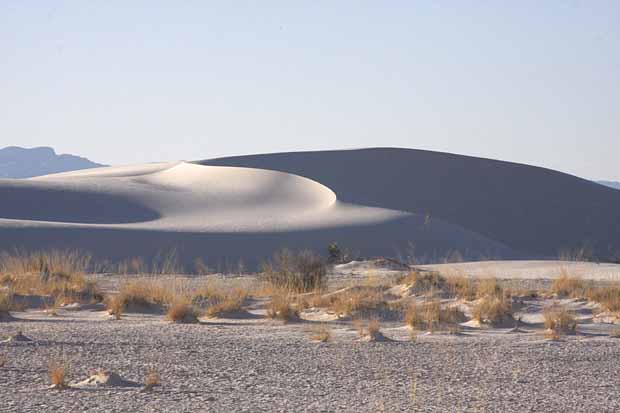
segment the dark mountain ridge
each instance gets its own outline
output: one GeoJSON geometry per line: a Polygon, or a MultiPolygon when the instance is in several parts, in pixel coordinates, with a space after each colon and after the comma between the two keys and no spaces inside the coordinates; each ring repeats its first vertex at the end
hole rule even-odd
{"type": "Polygon", "coordinates": [[[11,146],[0,149],[0,178],[9,178],[18,179],[76,170],[86,169],[106,166],[75,155],[65,154],[57,155],[53,148],[47,147],[24,148],[14,146],[11,146]]]}

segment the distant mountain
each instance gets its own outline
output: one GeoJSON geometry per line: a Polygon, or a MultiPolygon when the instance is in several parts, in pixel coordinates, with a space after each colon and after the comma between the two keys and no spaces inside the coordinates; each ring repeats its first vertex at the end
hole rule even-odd
{"type": "Polygon", "coordinates": [[[106,165],[99,164],[82,157],[66,154],[57,155],[53,149],[49,147],[23,148],[11,146],[0,150],[0,178],[26,178],[55,173],[101,167],[106,165]]]}
{"type": "Polygon", "coordinates": [[[620,191],[620,182],[614,181],[597,181],[599,184],[610,187],[615,189],[619,189],[620,191]]]}

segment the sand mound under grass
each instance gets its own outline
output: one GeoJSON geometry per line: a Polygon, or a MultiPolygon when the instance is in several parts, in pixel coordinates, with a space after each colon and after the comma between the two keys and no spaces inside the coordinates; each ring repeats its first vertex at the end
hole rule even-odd
{"type": "Polygon", "coordinates": [[[368,333],[363,335],[363,336],[358,339],[359,342],[394,342],[394,340],[386,336],[381,332],[379,332],[381,331],[370,334],[368,333]]]}
{"type": "Polygon", "coordinates": [[[21,342],[33,342],[33,340],[26,336],[20,331],[16,333],[11,335],[6,339],[2,341],[0,341],[0,343],[21,342]]]}
{"type": "Polygon", "coordinates": [[[79,388],[100,387],[138,387],[141,385],[135,382],[123,379],[119,374],[105,369],[97,369],[90,372],[90,376],[86,379],[76,383],[71,384],[71,387],[79,388]]]}

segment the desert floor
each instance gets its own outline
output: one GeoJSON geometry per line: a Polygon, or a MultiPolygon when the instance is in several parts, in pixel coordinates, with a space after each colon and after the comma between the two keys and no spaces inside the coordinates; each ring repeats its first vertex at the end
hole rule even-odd
{"type": "MultiPolygon", "coordinates": [[[[548,298],[530,297],[521,301],[519,328],[474,326],[464,322],[459,331],[414,332],[415,340],[411,340],[411,330],[400,320],[381,320],[381,330],[388,340],[372,342],[361,341],[355,325],[349,318],[316,320],[316,309],[305,310],[301,321],[285,323],[265,318],[264,299],[253,299],[248,304],[248,315],[229,318],[202,318],[198,324],[177,324],[166,321],[163,314],[128,313],[115,321],[101,304],[78,308],[64,307],[52,316],[40,308],[13,313],[14,321],[0,322],[0,340],[20,331],[32,341],[7,340],[0,344],[0,354],[6,361],[0,369],[0,410],[10,412],[38,411],[249,411],[547,411],[620,411],[620,374],[620,340],[616,324],[596,318],[592,303],[576,299],[563,299],[562,303],[577,313],[577,333],[550,340],[542,327],[540,313],[548,298]],[[119,374],[126,381],[122,385],[75,387],[65,390],[51,389],[47,375],[49,360],[63,360],[68,365],[68,380],[73,383],[86,379],[92,369],[107,369],[119,374]],[[142,384],[148,368],[155,369],[161,377],[161,384],[150,391],[144,391],[142,384]],[[323,344],[310,338],[319,324],[331,329],[331,339],[323,344]]],[[[335,269],[332,283],[346,283],[349,277],[382,277],[392,275],[399,270],[359,263],[335,269]]],[[[118,283],[118,276],[99,276],[102,285],[112,291],[118,283]]],[[[549,272],[549,278],[542,277],[534,281],[543,289],[554,275],[549,272]]],[[[505,279],[513,286],[525,281],[531,289],[533,280],[505,279]]]]}

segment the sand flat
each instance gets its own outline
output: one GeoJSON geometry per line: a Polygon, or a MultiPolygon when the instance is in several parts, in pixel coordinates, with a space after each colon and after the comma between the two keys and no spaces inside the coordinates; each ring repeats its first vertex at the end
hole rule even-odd
{"type": "Polygon", "coordinates": [[[564,273],[587,280],[612,281],[620,281],[620,264],[554,260],[525,260],[521,261],[488,261],[423,265],[418,268],[438,271],[444,273],[450,273],[461,274],[479,278],[494,277],[501,279],[517,279],[540,280],[556,278],[564,273]]]}

